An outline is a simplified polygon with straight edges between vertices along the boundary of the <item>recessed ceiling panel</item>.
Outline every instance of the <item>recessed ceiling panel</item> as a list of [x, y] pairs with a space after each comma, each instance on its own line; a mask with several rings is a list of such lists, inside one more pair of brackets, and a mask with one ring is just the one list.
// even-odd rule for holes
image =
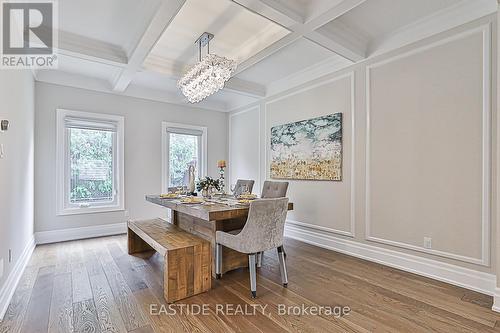
[[322, 61], [335, 56], [335, 54], [316, 44], [305, 39], [299, 39], [298, 41], [280, 50], [254, 66], [237, 75], [238, 78], [254, 82], [265, 85], [288, 76]]
[[205, 31], [216, 35], [210, 44], [210, 52], [233, 59], [240, 63], [288, 34], [288, 30], [248, 10], [229, 0], [187, 0], [177, 15], [170, 24], [161, 37], [146, 60], [146, 65], [154, 64], [159, 58], [166, 62], [185, 65], [194, 64], [197, 60], [197, 49], [194, 43], [199, 36]]
[[160, 1], [158, 0], [64, 0], [58, 1], [59, 19], [59, 29], [74, 34], [79, 35], [118, 46], [128, 53], [148, 25]]
[[333, 34], [337, 28], [336, 22], [339, 21], [345, 26], [349, 27], [355, 34], [368, 37], [370, 39], [376, 39], [393, 32], [398, 29], [441, 10], [461, 2], [463, 0], [396, 0], [368, 0], [353, 9], [332, 22], [323, 27], [330, 30]]

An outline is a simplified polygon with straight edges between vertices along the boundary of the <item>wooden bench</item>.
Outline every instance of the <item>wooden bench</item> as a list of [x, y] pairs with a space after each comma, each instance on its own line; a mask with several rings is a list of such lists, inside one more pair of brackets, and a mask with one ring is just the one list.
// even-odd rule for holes
[[211, 247], [210, 242], [187, 232], [161, 219], [152, 219], [154, 220], [136, 221], [128, 221], [128, 253], [131, 254], [155, 250], [164, 257], [164, 297], [167, 302], [170, 303], [207, 291], [211, 288]]

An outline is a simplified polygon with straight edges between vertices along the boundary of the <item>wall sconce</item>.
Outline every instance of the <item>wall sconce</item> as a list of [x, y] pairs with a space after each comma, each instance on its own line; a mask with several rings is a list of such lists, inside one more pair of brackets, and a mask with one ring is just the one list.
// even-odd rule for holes
[[7, 120], [1, 120], [0, 125], [0, 130], [3, 132], [8, 130], [9, 126], [9, 121]]

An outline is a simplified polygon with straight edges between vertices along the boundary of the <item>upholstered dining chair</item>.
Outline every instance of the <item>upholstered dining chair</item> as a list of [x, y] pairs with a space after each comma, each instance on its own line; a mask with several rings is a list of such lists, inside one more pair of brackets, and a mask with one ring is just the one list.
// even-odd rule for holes
[[242, 194], [246, 186], [250, 193], [252, 192], [255, 181], [253, 180], [246, 180], [238, 179], [235, 185], [234, 192], [234, 196], [237, 197]]
[[[262, 189], [261, 198], [279, 198], [286, 197], [289, 183], [287, 182], [265, 181]], [[263, 252], [257, 253], [257, 267], [261, 267], [263, 259]], [[283, 248], [283, 254], [286, 258], [286, 253]]]
[[289, 183], [287, 182], [265, 181], [262, 190], [261, 198], [279, 198], [286, 197], [288, 187]]
[[221, 279], [222, 259], [222, 245], [239, 252], [247, 254], [249, 258], [250, 284], [252, 297], [256, 298], [256, 254], [271, 249], [277, 249], [280, 266], [280, 271], [283, 285], [286, 289], [288, 282], [286, 264], [283, 252], [284, 229], [288, 206], [288, 198], [275, 198], [271, 199], [260, 199], [251, 202], [246, 223], [242, 229], [229, 232], [216, 231], [216, 278]]

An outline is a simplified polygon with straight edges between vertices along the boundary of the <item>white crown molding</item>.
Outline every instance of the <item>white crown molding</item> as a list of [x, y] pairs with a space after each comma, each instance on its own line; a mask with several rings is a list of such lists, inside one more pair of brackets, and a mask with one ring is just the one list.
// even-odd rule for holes
[[487, 0], [463, 0], [453, 6], [444, 9], [425, 17], [388, 34], [372, 41], [368, 47], [368, 53], [370, 58], [404, 46], [459, 26], [472, 21], [497, 12], [497, 5], [495, 1]]
[[[291, 221], [287, 221], [285, 228], [285, 236], [291, 238], [310, 244], [345, 254], [391, 267], [427, 277], [489, 295], [495, 295], [496, 277], [494, 274], [482, 272], [451, 264], [436, 260], [413, 255], [347, 239], [335, 235], [326, 231], [313, 229], [308, 227], [303, 227]], [[500, 293], [497, 292], [497, 309], [500, 309]]]
[[227, 106], [225, 103], [206, 100], [199, 103], [195, 106], [187, 104], [184, 98], [178, 94], [174, 94], [164, 91], [157, 90], [133, 84], [129, 86], [125, 92], [121, 92], [113, 91], [109, 82], [105, 80], [87, 77], [75, 74], [58, 71], [48, 70], [50, 71], [37, 71], [37, 82], [44, 82], [64, 86], [78, 88], [105, 93], [114, 95], [131, 97], [179, 105], [189, 108], [194, 108], [202, 110], [207, 110], [223, 112], [227, 112]]
[[[365, 195], [365, 239], [371, 241], [439, 256], [484, 266], [489, 266], [490, 262], [490, 231], [491, 219], [490, 215], [491, 193], [490, 189], [491, 173], [490, 159], [491, 151], [491, 57], [491, 24], [487, 24], [479, 27], [473, 28], [452, 36], [396, 56], [388, 58], [366, 66], [366, 80], [365, 84], [366, 94], [366, 108], [365, 173], [366, 184]], [[371, 84], [370, 76], [371, 70], [410, 56], [424, 52], [431, 49], [469, 36], [481, 32], [483, 40], [483, 84], [484, 88], [483, 93], [482, 127], [483, 131], [482, 144], [482, 208], [481, 212], [482, 232], [481, 258], [475, 258], [444, 251], [433, 250], [407, 243], [376, 237], [371, 234], [371, 168], [370, 164], [371, 148]]]
[[18, 284], [35, 248], [35, 238], [32, 236], [15, 265], [13, 269], [10, 273], [5, 282], [3, 286], [0, 290], [0, 318], [4, 318], [4, 314], [5, 315]]
[[36, 244], [44, 244], [60, 242], [83, 239], [107, 236], [123, 234], [127, 232], [127, 222], [119, 223], [93, 226], [72, 228], [47, 231], [35, 232], [35, 238]]

